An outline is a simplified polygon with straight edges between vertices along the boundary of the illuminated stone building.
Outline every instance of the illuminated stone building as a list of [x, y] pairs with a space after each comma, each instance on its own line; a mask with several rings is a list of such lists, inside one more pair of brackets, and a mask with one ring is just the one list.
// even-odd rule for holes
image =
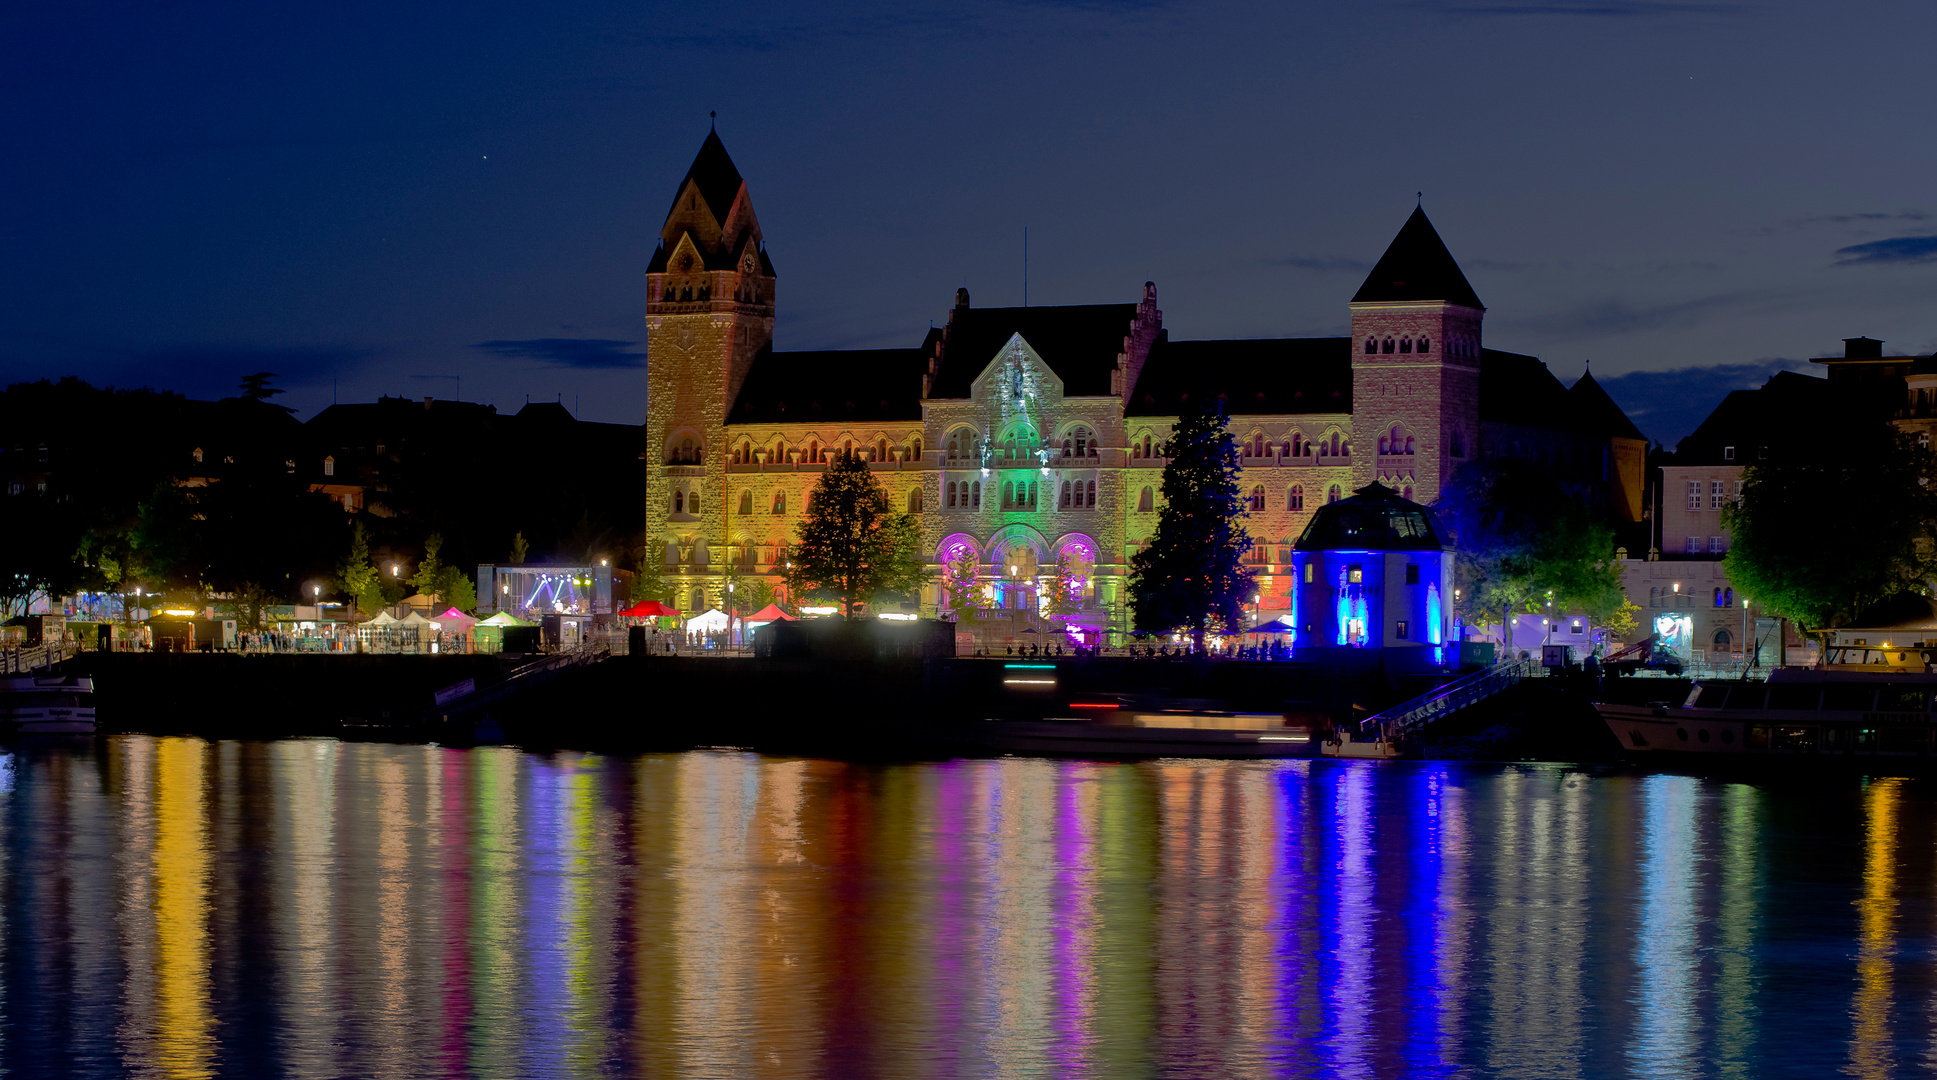
[[[742, 574], [775, 575], [814, 482], [834, 453], [862, 454], [897, 506], [920, 517], [926, 553], [940, 567], [973, 552], [992, 604], [1011, 611], [1039, 611], [1060, 562], [1078, 567], [1083, 612], [1066, 619], [1092, 629], [1124, 625], [1129, 558], [1156, 530], [1164, 442], [1176, 415], [1209, 397], [1222, 399], [1242, 455], [1260, 610], [1282, 611], [1291, 605], [1291, 546], [1316, 509], [1377, 481], [1408, 499], [1430, 503], [1455, 468], [1474, 457], [1512, 454], [1540, 462], [1620, 521], [1640, 520], [1640, 436], [1590, 379], [1570, 392], [1537, 359], [1483, 347], [1484, 307], [1422, 210], [1415, 210], [1350, 302], [1351, 338], [1173, 340], [1149, 281], [1127, 303], [980, 309], [959, 289], [944, 323], [913, 348], [782, 353], [772, 346], [777, 281], [746, 186], [716, 134], [710, 134], [677, 191], [648, 271], [648, 533], [684, 611], [721, 606], [726, 563]], [[924, 613], [947, 604], [939, 585], [919, 600]]]

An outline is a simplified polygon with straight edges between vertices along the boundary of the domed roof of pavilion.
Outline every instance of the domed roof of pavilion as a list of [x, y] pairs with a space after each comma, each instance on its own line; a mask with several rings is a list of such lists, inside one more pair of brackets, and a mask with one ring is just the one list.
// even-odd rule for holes
[[1353, 496], [1319, 508], [1293, 547], [1299, 551], [1336, 550], [1380, 551], [1395, 550], [1447, 550], [1450, 546], [1445, 539], [1447, 534], [1429, 508], [1404, 498], [1397, 492], [1376, 482], [1357, 490]]

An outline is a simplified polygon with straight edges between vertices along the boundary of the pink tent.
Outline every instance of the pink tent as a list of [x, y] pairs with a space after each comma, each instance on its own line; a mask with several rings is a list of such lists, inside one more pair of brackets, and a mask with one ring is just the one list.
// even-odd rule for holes
[[655, 600], [646, 600], [632, 606], [618, 613], [622, 616], [629, 617], [664, 617], [679, 618], [679, 611]]
[[433, 616], [432, 621], [438, 623], [444, 630], [466, 630], [476, 623], [476, 619], [465, 614], [453, 606], [441, 614]]

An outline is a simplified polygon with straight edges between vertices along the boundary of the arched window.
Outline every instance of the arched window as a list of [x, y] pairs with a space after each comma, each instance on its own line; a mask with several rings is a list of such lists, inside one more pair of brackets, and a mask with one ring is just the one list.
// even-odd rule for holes
[[695, 587], [691, 592], [691, 611], [696, 613], [703, 612], [707, 607], [706, 595], [703, 588]]
[[1250, 509], [1254, 512], [1262, 512], [1265, 508], [1266, 502], [1265, 489], [1261, 484], [1254, 488], [1249, 499]]
[[1410, 354], [1412, 350], [1412, 339], [1409, 337], [1403, 337], [1399, 339], [1399, 352], [1402, 354]]
[[878, 439], [875, 447], [874, 460], [884, 462], [889, 460], [888, 442], [884, 437]]
[[700, 514], [700, 495], [698, 490], [694, 490], [689, 495], [687, 501], [687, 512], [696, 516]]
[[1071, 505], [1071, 483], [1068, 481], [1063, 481], [1061, 487], [1059, 506], [1062, 509], [1068, 509]]
[[1302, 485], [1293, 485], [1288, 489], [1287, 509], [1300, 512], [1303, 508], [1303, 496]]
[[1649, 608], [1658, 608], [1660, 605], [1660, 591], [1658, 587], [1651, 587], [1649, 597]]
[[1404, 441], [1404, 446], [1403, 453], [1407, 455], [1411, 455], [1415, 453], [1414, 438], [1408, 435]]
[[753, 512], [752, 492], [750, 490], [742, 491], [738, 512], [741, 516], [751, 516]]
[[922, 438], [916, 437], [911, 442], [909, 458], [920, 463], [924, 456], [924, 450]]
[[1728, 630], [1724, 628], [1716, 631], [1713, 637], [1712, 652], [1728, 652], [1733, 638]]
[[957, 506], [957, 484], [952, 481], [945, 483], [945, 506], [949, 509], [955, 509]]
[[1335, 433], [1330, 436], [1329, 451], [1330, 456], [1339, 456], [1341, 448], [1341, 440], [1339, 434]]
[[[1027, 484], [1027, 504], [1028, 508], [1033, 509], [1037, 508], [1038, 483], [1033, 481]], [[1021, 485], [1018, 484], [1019, 489], [1018, 494], [1021, 494]]]
[[1339, 502], [1342, 497], [1342, 492], [1339, 485], [1335, 484], [1329, 487], [1327, 495], [1327, 503], [1331, 504]]
[[664, 560], [665, 565], [670, 566], [675, 566], [678, 562], [678, 544], [669, 540], [665, 545]]
[[1002, 509], [1011, 509], [1014, 505], [1014, 487], [1013, 482], [1005, 482], [1003, 485], [1000, 504]]
[[820, 452], [820, 444], [816, 441], [810, 441], [806, 460], [811, 463], [818, 463], [821, 461]]
[[1391, 354], [1395, 352], [1396, 344], [1394, 338], [1388, 337], [1383, 340], [1382, 351], [1385, 354]]
[[971, 501], [971, 509], [979, 509], [981, 500], [981, 483], [977, 481], [972, 484]]
[[1430, 352], [1430, 338], [1422, 336], [1418, 340], [1416, 351], [1421, 354], [1425, 354]]
[[907, 505], [909, 514], [919, 514], [924, 512], [922, 493], [922, 489], [916, 488], [909, 491]]
[[1375, 355], [1378, 351], [1378, 344], [1376, 339], [1372, 338], [1367, 338], [1365, 345], [1365, 353], [1368, 355]]
[[772, 455], [770, 457], [770, 462], [785, 464], [788, 460], [788, 455], [787, 446], [784, 439], [779, 439], [776, 442]]
[[1723, 607], [1733, 607], [1733, 592], [1732, 587], [1725, 587], [1723, 591]]
[[684, 513], [685, 502], [684, 499], [684, 492], [680, 490], [675, 490], [673, 497], [673, 513], [678, 514]]
[[786, 514], [786, 496], [784, 492], [776, 492], [773, 497], [771, 508], [771, 514], [777, 516]]
[[1087, 482], [1086, 506], [1093, 509], [1097, 504], [1097, 482], [1093, 480]]
[[1140, 491], [1137, 507], [1138, 512], [1151, 512], [1153, 508], [1153, 489], [1149, 486], [1144, 486]]
[[1408, 485], [1402, 488], [1402, 498], [1408, 501], [1413, 501], [1413, 490], [1412, 486]]
[[1713, 590], [1712, 602], [1714, 607], [1719, 607], [1723, 606], [1722, 591], [1719, 586]]

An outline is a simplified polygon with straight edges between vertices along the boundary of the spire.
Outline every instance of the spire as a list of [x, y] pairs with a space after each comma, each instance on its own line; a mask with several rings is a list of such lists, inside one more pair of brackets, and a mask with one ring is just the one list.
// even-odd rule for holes
[[1424, 212], [1423, 205], [1415, 209], [1354, 297], [1352, 302], [1439, 301], [1484, 310], [1481, 302]]
[[673, 205], [668, 212], [669, 219], [678, 209], [679, 199], [685, 193], [688, 183], [696, 183], [701, 197], [717, 222], [723, 223], [744, 183], [715, 129], [710, 131], [676, 193]]

